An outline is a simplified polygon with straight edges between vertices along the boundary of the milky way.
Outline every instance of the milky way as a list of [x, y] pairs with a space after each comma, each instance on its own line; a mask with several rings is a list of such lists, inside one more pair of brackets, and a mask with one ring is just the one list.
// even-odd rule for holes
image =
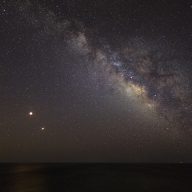
[[74, 50], [77, 50], [79, 54], [85, 55], [89, 58], [90, 65], [95, 65], [94, 70], [101, 68], [108, 81], [112, 81], [115, 88], [123, 92], [135, 105], [143, 107], [149, 111], [156, 113], [167, 121], [173, 123], [181, 123], [180, 126], [187, 126], [191, 112], [191, 93], [188, 75], [186, 71], [182, 71], [182, 61], [177, 61], [177, 56], [173, 51], [169, 51], [170, 47], [160, 47], [154, 42], [153, 44], [137, 39], [131, 39], [126, 43], [128, 44], [123, 46], [118, 50], [112, 51], [109, 45], [105, 45], [106, 48], [100, 49], [92, 47], [87, 38], [85, 33], [79, 32], [71, 39], [70, 44]]
[[[168, 43], [162, 47], [156, 42], [150, 42], [142, 38], [130, 38], [116, 49], [111, 46], [95, 35], [91, 28], [85, 27], [83, 23], [76, 20], [65, 20], [58, 21], [54, 13], [41, 8], [42, 7], [35, 7], [38, 11], [39, 15], [35, 14], [31, 9], [33, 5], [29, 2], [24, 4], [19, 4], [22, 14], [24, 14], [28, 21], [37, 27], [43, 27], [43, 33], [50, 36], [59, 37], [63, 38], [64, 42], [72, 52], [88, 61], [89, 65], [88, 75], [92, 76], [95, 74], [99, 74], [99, 76], [104, 76], [103, 81], [108, 81], [103, 83], [111, 86], [124, 94], [136, 107], [140, 107], [142, 110], [155, 113], [165, 120], [172, 123], [178, 124], [183, 128], [188, 127], [190, 117], [192, 109], [191, 104], [191, 94], [189, 78], [187, 72], [182, 69], [182, 62], [187, 62], [184, 60], [179, 60], [177, 53]], [[92, 42], [93, 38], [96, 41], [101, 42], [99, 46], [95, 46]]]
[[[2, 146], [12, 146], [12, 140], [17, 140], [20, 152], [27, 150], [29, 145], [34, 151], [39, 147], [39, 152], [48, 150], [46, 154], [53, 156], [57, 150], [69, 154], [68, 159], [73, 159], [80, 154], [85, 154], [78, 159], [102, 159], [103, 155], [107, 159], [133, 160], [165, 159], [166, 154], [175, 161], [175, 156], [181, 158], [186, 148], [186, 158], [191, 150], [191, 124], [192, 102], [190, 67], [190, 52], [181, 37], [177, 37], [168, 24], [167, 18], [175, 19], [170, 16], [160, 16], [153, 10], [155, 6], [139, 3], [137, 7], [132, 1], [120, 1], [128, 7], [135, 7], [124, 10], [122, 5], [116, 1], [112, 3], [106, 1], [89, 5], [91, 12], [82, 2], [82, 9], [79, 1], [65, 1], [57, 6], [57, 2], [21, 1], [17, 1], [9, 1], [3, 14], [5, 17], [2, 31], [2, 43], [4, 47], [2, 57], [3, 69], [1, 81], [2, 87], [1, 102], [2, 106], [0, 124], [3, 134], [9, 138], [2, 140]], [[157, 27], [159, 18], [165, 19], [165, 23], [161, 22], [161, 27]], [[150, 16], [148, 9], [152, 11], [155, 16]], [[47, 144], [43, 148], [41, 144], [46, 140]], [[146, 17], [146, 24], [141, 9]], [[122, 13], [115, 8], [123, 9]], [[47, 149], [52, 147], [52, 153]], [[105, 11], [109, 14], [105, 17]]]

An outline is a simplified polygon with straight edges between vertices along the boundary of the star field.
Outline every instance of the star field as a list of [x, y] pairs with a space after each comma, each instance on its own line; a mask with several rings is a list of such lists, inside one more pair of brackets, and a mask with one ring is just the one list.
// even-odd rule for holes
[[191, 147], [191, 118], [192, 110], [191, 73], [192, 29], [190, 24], [192, 17], [191, 3], [187, 1], [132, 1], [95, 0], [90, 2], [86, 0], [68, 1], [36, 1], [25, 0], [9, 1], [3, 0], [0, 4], [0, 102], [0, 151], [2, 155], [0, 161], [117, 161], [140, 162], [188, 162], [192, 160]]

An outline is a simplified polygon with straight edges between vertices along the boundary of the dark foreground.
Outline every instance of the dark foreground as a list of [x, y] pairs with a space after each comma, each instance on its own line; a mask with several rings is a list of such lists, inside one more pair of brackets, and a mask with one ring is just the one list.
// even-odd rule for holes
[[87, 191], [91, 192], [98, 191], [118, 191], [116, 192], [128, 191], [132, 192], [139, 191], [151, 191], [155, 192], [174, 191], [192, 191], [192, 165], [187, 165], [179, 164], [181, 165], [145, 164], [0, 164], [0, 192], [37, 192], [60, 191], [72, 192], [75, 191]]

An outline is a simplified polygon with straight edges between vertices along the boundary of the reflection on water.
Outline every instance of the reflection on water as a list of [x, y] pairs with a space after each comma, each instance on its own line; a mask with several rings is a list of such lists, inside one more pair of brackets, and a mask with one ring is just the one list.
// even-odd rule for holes
[[36, 192], [42, 191], [40, 192], [48, 191], [46, 188], [46, 175], [41, 172], [40, 170], [41, 170], [39, 166], [20, 165], [17, 165], [7, 170], [7, 173], [5, 177], [5, 182], [4, 191], [17, 192], [29, 192], [27, 191], [34, 192], [38, 191]]
[[192, 167], [188, 166], [160, 165], [153, 166], [151, 165], [139, 165], [117, 164], [113, 165], [107, 164], [0, 164], [0, 192], [37, 192], [60, 191], [105, 191], [153, 191], [157, 192], [164, 191], [191, 191], [189, 188], [192, 181]]

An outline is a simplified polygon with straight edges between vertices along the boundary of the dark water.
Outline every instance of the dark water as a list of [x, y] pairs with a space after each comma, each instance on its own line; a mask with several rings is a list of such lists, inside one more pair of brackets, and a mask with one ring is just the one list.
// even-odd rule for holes
[[192, 165], [157, 165], [135, 164], [0, 164], [0, 192], [36, 192], [59, 191], [73, 192], [74, 191], [118, 191], [116, 192], [128, 191], [132, 192], [137, 191], [152, 191], [156, 192], [163, 191], [182, 191], [180, 192], [188, 191], [192, 191]]

